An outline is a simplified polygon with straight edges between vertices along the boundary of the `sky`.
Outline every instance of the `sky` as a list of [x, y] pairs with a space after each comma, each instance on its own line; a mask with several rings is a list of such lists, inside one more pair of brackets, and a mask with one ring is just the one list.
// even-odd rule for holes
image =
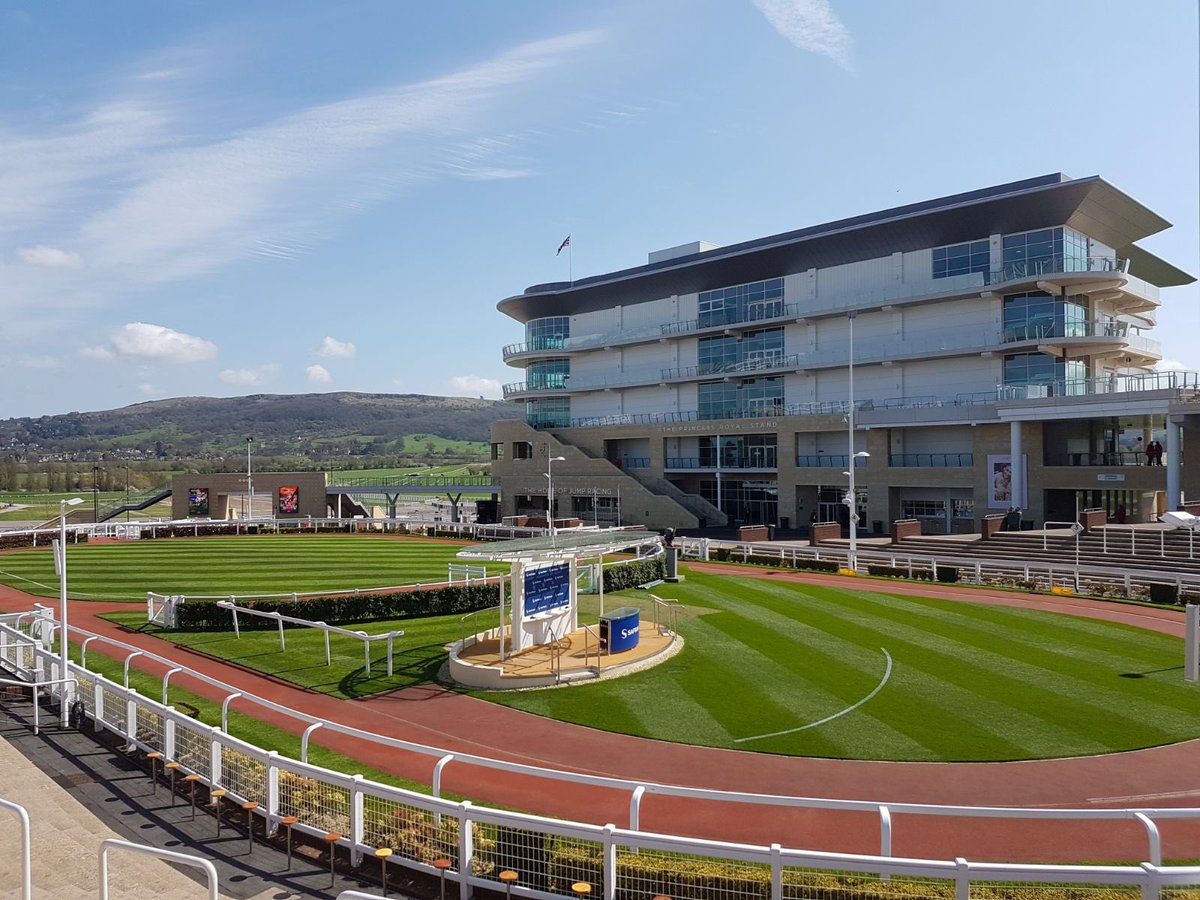
[[[726, 244], [1050, 172], [1103, 177], [1175, 225], [1140, 244], [1192, 274], [1200, 274], [1200, 135], [1197, 4], [1192, 0], [964, 3], [959, 0], [596, 0], [587, 4], [524, 0], [214, 2], [185, 0], [0, 2], [0, 418], [93, 410], [170, 397], [347, 391], [498, 397], [502, 383], [523, 377], [501, 361], [501, 346], [524, 339], [521, 325], [496, 312], [495, 303], [534, 284], [640, 266], [651, 251], [699, 240]], [[1168, 367], [1200, 370], [1200, 287], [1165, 290], [1157, 329]], [[554, 253], [569, 233], [572, 252]]]

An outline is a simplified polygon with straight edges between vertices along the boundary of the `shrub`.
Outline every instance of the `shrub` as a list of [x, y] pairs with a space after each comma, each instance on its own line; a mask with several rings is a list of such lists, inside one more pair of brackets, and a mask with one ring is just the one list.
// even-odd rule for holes
[[904, 568], [881, 565], [869, 565], [867, 567], [868, 574], [872, 576], [883, 577], [904, 578], [908, 578], [908, 570]]
[[943, 583], [953, 583], [959, 581], [959, 570], [957, 567], [945, 566], [936, 566], [936, 581]]
[[[265, 612], [278, 612], [285, 615], [333, 624], [468, 613], [495, 605], [498, 601], [497, 585], [471, 584], [378, 593], [299, 599], [242, 600], [239, 605]], [[232, 630], [232, 618], [229, 610], [216, 607], [216, 601], [192, 601], [181, 604], [177, 609], [177, 629], [185, 631], [219, 631]], [[268, 629], [277, 627], [276, 622], [255, 616], [239, 617], [240, 629]]]
[[821, 572], [835, 573], [839, 570], [840, 566], [839, 562], [833, 561], [810, 559], [798, 559], [795, 561], [794, 568], [802, 570]]
[[[652, 559], [638, 560], [631, 561], [619, 566], [604, 568], [604, 591], [609, 592], [630, 589], [649, 582], [665, 578], [666, 574], [665, 557], [661, 555]], [[493, 587], [493, 597], [496, 591]]]

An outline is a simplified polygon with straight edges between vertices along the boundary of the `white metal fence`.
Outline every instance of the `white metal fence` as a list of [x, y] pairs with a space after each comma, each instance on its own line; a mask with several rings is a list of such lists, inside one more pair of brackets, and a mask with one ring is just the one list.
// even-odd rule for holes
[[[873, 564], [907, 572], [909, 577], [935, 578], [936, 568], [957, 568], [957, 579], [960, 583], [1016, 587], [1048, 592], [1056, 587], [1069, 587], [1077, 592], [1104, 594], [1117, 590], [1123, 597], [1133, 597], [1153, 584], [1173, 585], [1181, 595], [1200, 596], [1200, 576], [1171, 570], [1131, 569], [1109, 566], [1074, 565], [1068, 562], [1027, 561], [954, 554], [948, 550], [942, 553], [900, 553], [866, 549], [860, 543], [857, 555], [860, 572]], [[775, 542], [757, 543], [722, 541], [699, 538], [676, 537], [673, 543], [681, 558], [716, 562], [720, 550], [726, 561], [737, 563], [760, 560], [778, 560], [781, 567], [802, 567], [805, 561], [835, 562], [841, 567], [848, 565], [848, 547], [800, 546]]]
[[[1200, 886], [1200, 866], [1163, 866], [1157, 820], [1200, 818], [1200, 808], [1076, 809], [954, 807], [734, 793], [573, 773], [461, 754], [368, 733], [308, 717], [225, 686], [235, 696], [310, 723], [301, 749], [316, 726], [436, 757], [432, 797], [289, 758], [234, 737], [72, 662], [78, 693], [97, 730], [106, 729], [143, 750], [156, 750], [239, 802], [256, 801], [270, 829], [285, 815], [298, 816], [297, 830], [319, 837], [336, 830], [356, 861], [380, 847], [393, 849], [392, 861], [437, 877], [434, 860], [447, 859], [463, 900], [477, 887], [500, 890], [499, 871], [513, 869], [522, 875], [513, 894], [545, 900], [572, 896], [571, 884], [586, 881], [607, 900], [665, 893], [679, 900], [799, 900], [819, 892], [838, 895], [853, 886], [856, 895], [893, 894], [889, 880], [913, 880], [925, 886], [922, 895], [967, 900], [972, 886], [1022, 886], [1024, 896], [1063, 897], [1062, 885], [1105, 887], [1105, 898], [1124, 885], [1131, 897], [1182, 896], [1181, 888]], [[1135, 820], [1145, 828], [1149, 861], [1139, 866], [1049, 866], [899, 858], [891, 855], [893, 819], [900, 815], [1057, 820]], [[639, 806], [647, 794], [772, 806], [869, 811], [879, 816], [881, 842], [878, 856], [818, 852], [645, 833], [639, 829]], [[452, 802], [439, 796], [442, 772], [450, 761], [541, 778], [625, 790], [630, 792], [630, 828], [563, 821]], [[0, 664], [24, 678], [42, 681], [57, 678], [58, 657], [0, 617]], [[220, 686], [216, 680], [191, 672], [193, 676]]]

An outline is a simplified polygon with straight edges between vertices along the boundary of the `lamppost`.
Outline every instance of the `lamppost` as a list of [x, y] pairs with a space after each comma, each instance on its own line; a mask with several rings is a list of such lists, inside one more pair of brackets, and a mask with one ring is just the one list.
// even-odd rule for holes
[[855, 479], [856, 461], [861, 458], [869, 458], [870, 454], [865, 451], [855, 452], [855, 403], [853, 362], [854, 336], [853, 327], [857, 312], [851, 309], [848, 313], [849, 328], [848, 337], [848, 413], [847, 417], [848, 429], [848, 490], [844, 501], [848, 508], [849, 516], [849, 537], [850, 541], [848, 563], [849, 568], [857, 572], [857, 526], [859, 519]]
[[[75, 497], [68, 499], [60, 499], [60, 533], [59, 544], [56, 560], [60, 583], [60, 678], [67, 678], [69, 659], [68, 624], [67, 564], [66, 553], [66, 518], [67, 508], [83, 504], [82, 498]], [[60, 687], [60, 697], [64, 712], [69, 701], [69, 684], [64, 681]]]
[[244, 516], [247, 520], [252, 519], [253, 515], [253, 499], [254, 499], [251, 463], [251, 450], [253, 438], [249, 436], [246, 438], [247, 444], [247, 485], [248, 507], [248, 515]]
[[98, 464], [93, 463], [93, 524], [98, 523]]
[[128, 522], [130, 518], [129, 506], [130, 498], [130, 467], [127, 463], [124, 467], [126, 475], [125, 506], [126, 520]]
[[547, 470], [546, 475], [548, 482], [548, 500], [547, 509], [549, 530], [552, 541], [552, 546], [556, 546], [556, 531], [554, 521], [554, 497], [552, 475], [552, 463], [556, 461], [564, 461], [565, 457], [561, 456], [547, 457]]

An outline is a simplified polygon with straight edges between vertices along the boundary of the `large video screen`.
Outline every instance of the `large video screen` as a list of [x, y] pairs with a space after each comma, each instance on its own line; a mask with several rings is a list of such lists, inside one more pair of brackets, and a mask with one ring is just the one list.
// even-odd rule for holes
[[281, 486], [279, 489], [279, 498], [278, 509], [279, 513], [297, 513], [299, 508], [298, 503], [298, 486]]
[[568, 563], [561, 563], [526, 569], [524, 576], [524, 615], [528, 616], [556, 609], [568, 605], [570, 601], [570, 572]]
[[209, 492], [207, 488], [200, 488], [194, 487], [188, 489], [188, 517], [202, 517], [209, 516], [210, 512], [209, 503]]

